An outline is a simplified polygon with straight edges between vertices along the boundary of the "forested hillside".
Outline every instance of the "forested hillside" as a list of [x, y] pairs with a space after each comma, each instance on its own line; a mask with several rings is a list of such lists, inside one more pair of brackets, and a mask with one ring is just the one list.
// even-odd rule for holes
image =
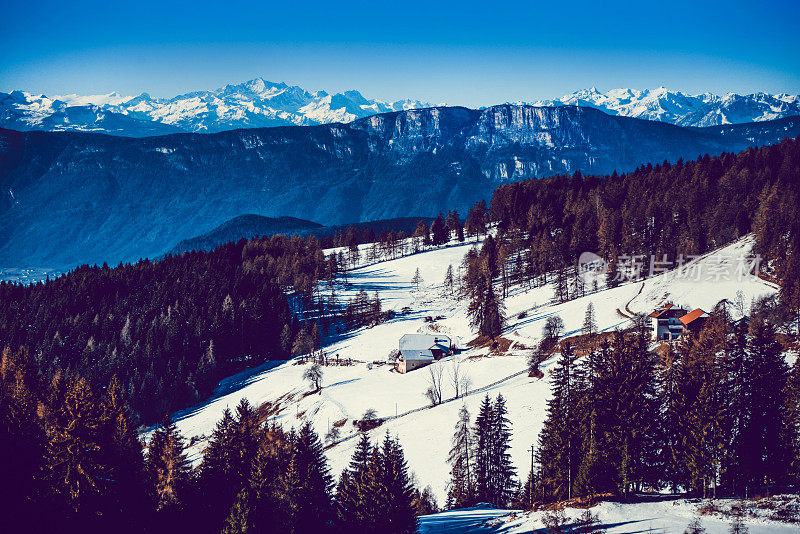
[[595, 252], [609, 261], [612, 267], [621, 256], [628, 261], [640, 254], [644, 275], [649, 270], [651, 257], [664, 262], [661, 267], [676, 266], [679, 262], [722, 246], [750, 232], [755, 232], [763, 273], [780, 281], [784, 301], [796, 311], [800, 301], [800, 143], [800, 137], [767, 147], [713, 157], [705, 156], [695, 161], [644, 165], [629, 174], [600, 176], [566, 175], [502, 185], [495, 190], [489, 209], [489, 218], [498, 223], [500, 234], [508, 244], [507, 257], [514, 251], [522, 251], [527, 261], [514, 272], [530, 277], [564, 269], [575, 264], [582, 252]]
[[[231, 243], [210, 252], [188, 253], [154, 262], [144, 261], [114, 268], [83, 266], [53, 280], [28, 287], [0, 282], [0, 338], [4, 347], [26, 347], [36, 359], [37, 373], [46, 378], [62, 374], [77, 374], [86, 378], [95, 388], [102, 388], [115, 375], [129, 398], [133, 411], [149, 423], [162, 415], [208, 396], [219, 379], [246, 367], [257, 365], [267, 360], [288, 358], [297, 328], [296, 312], [307, 302], [319, 274], [324, 272], [323, 257], [316, 241], [276, 237], [259, 241]], [[290, 290], [296, 296], [290, 304], [287, 294]]]

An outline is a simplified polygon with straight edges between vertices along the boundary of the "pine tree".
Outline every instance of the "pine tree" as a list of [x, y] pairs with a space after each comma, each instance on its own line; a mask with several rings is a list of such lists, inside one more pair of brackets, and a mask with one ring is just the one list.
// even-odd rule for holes
[[287, 436], [280, 428], [272, 428], [263, 435], [262, 446], [259, 450], [253, 465], [249, 486], [248, 522], [252, 527], [252, 532], [282, 534], [291, 528], [291, 506], [290, 497], [287, 493], [286, 475], [297, 435], [293, 432]]
[[68, 513], [74, 514], [78, 521], [90, 521], [98, 519], [102, 512], [103, 498], [110, 489], [111, 468], [105, 461], [102, 443], [107, 420], [100, 401], [95, 395], [84, 378], [74, 378], [67, 381], [63, 401], [56, 405], [52, 405], [53, 409], [47, 418], [48, 443], [45, 461], [46, 476], [55, 495], [66, 503]]
[[[219, 525], [229, 511], [234, 500], [241, 491], [240, 482], [233, 474], [235, 431], [235, 421], [230, 410], [226, 408], [212, 433], [201, 464], [199, 472], [198, 487], [200, 495], [214, 494], [216, 498], [209, 502], [203, 508], [206, 525]], [[218, 526], [213, 528], [218, 531]]]
[[107, 502], [105, 514], [110, 524], [127, 525], [129, 530], [134, 531], [142, 524], [146, 507], [144, 496], [147, 490], [144, 481], [144, 461], [142, 447], [136, 429], [132, 423], [132, 416], [123, 395], [122, 385], [115, 375], [111, 380], [102, 399], [103, 408], [106, 416], [107, 426], [103, 433], [102, 449], [111, 469], [112, 484], [104, 498]]
[[587, 306], [585, 313], [584, 321], [582, 329], [582, 334], [587, 336], [591, 336], [597, 333], [597, 325], [595, 317], [594, 307], [591, 301]]
[[333, 483], [320, 440], [308, 422], [300, 431], [295, 442], [286, 477], [286, 492], [289, 504], [290, 524], [289, 532], [300, 534], [307, 532], [326, 532], [332, 528], [333, 518], [333, 509], [331, 495]]
[[374, 479], [372, 479], [373, 459], [373, 450], [368, 437], [366, 433], [362, 433], [348, 468], [341, 475], [336, 494], [336, 508], [339, 526], [344, 532], [372, 532], [376, 518], [373, 502], [374, 496]]
[[391, 438], [387, 432], [378, 455], [378, 472], [377, 489], [378, 503], [377, 508], [380, 512], [378, 523], [380, 532], [390, 534], [411, 534], [417, 531], [417, 522], [414, 505], [415, 490], [408, 474], [408, 470], [402, 448], [396, 440]]
[[248, 489], [243, 489], [237, 494], [221, 529], [222, 534], [245, 534], [249, 532], [255, 532], [250, 517], [250, 499]]
[[444, 280], [444, 286], [447, 294], [452, 295], [454, 291], [454, 277], [452, 264], [450, 264], [447, 269]]
[[504, 320], [503, 317], [504, 306], [495, 293], [492, 287], [490, 278], [484, 273], [480, 273], [477, 278], [475, 285], [472, 291], [472, 298], [468, 308], [468, 313], [470, 317], [470, 323], [472, 327], [477, 328], [480, 335], [495, 338], [501, 334]]
[[573, 395], [574, 383], [574, 351], [569, 342], [562, 344], [561, 353], [551, 380], [553, 395], [548, 401], [547, 416], [539, 438], [538, 459], [541, 466], [541, 494], [545, 499], [562, 500], [570, 497], [573, 474], [577, 473], [580, 445], [577, 431], [578, 427]]
[[171, 525], [177, 525], [181, 512], [184, 508], [190, 490], [191, 478], [189, 463], [184, 451], [183, 439], [169, 416], [165, 416], [160, 426], [155, 431], [148, 445], [148, 451], [145, 464], [145, 470], [151, 485], [155, 510], [159, 513], [160, 521], [167, 528]]
[[494, 440], [492, 424], [493, 420], [493, 407], [487, 393], [482, 402], [478, 414], [475, 420], [473, 444], [474, 448], [472, 455], [474, 459], [475, 477], [475, 497], [478, 502], [491, 502], [491, 483]]
[[756, 318], [751, 327], [751, 338], [748, 350], [751, 360], [745, 387], [748, 410], [737, 455], [742, 477], [747, 487], [760, 488], [762, 484], [774, 484], [784, 481], [791, 461], [791, 437], [787, 429], [787, 416], [785, 400], [782, 394], [786, 389], [788, 370], [780, 344], [776, 341], [774, 331], [771, 326]]
[[563, 303], [570, 300], [567, 279], [566, 267], [562, 265], [556, 272], [556, 278], [554, 291], [556, 300], [561, 303]]
[[465, 404], [459, 409], [459, 418], [456, 423], [452, 441], [452, 446], [448, 456], [448, 463], [451, 467], [451, 479], [448, 487], [447, 508], [459, 508], [469, 506], [473, 503], [473, 484], [471, 466], [471, 445], [470, 414]]
[[445, 224], [452, 239], [454, 232], [456, 239], [460, 242], [464, 242], [464, 229], [460, 222], [459, 215], [457, 210], [452, 210], [454, 211], [449, 212]]
[[792, 473], [796, 478], [800, 478], [800, 358], [798, 358], [793, 365], [789, 376], [787, 380], [786, 392], [787, 406], [787, 430], [793, 453]]
[[512, 498], [516, 487], [515, 481], [516, 471], [512, 465], [509, 452], [510, 448], [510, 441], [512, 436], [504, 397], [499, 393], [494, 405], [492, 416], [492, 427], [493, 440], [491, 466], [491, 502], [500, 507], [507, 507]]
[[419, 268], [417, 268], [414, 276], [411, 281], [413, 285], [414, 285], [416, 290], [419, 290], [419, 287], [423, 280], [420, 274]]
[[6, 522], [6, 529], [22, 531], [28, 529], [32, 531], [40, 527], [43, 531], [46, 526], [37, 524], [41, 519], [36, 512], [42, 512], [33, 507], [35, 495], [42, 491], [41, 475], [46, 443], [46, 439], [37, 410], [38, 401], [36, 391], [31, 389], [32, 371], [26, 352], [20, 351], [14, 355], [6, 348], [0, 354], [0, 457], [7, 460], [0, 463], [0, 514]]
[[447, 230], [444, 223], [441, 213], [440, 213], [431, 225], [431, 241], [434, 246], [445, 244], [449, 239]]

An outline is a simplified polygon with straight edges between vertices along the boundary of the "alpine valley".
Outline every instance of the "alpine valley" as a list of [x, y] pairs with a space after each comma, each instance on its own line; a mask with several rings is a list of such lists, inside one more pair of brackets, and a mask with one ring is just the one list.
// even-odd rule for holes
[[493, 190], [502, 183], [559, 174], [628, 172], [644, 162], [670, 162], [775, 143], [800, 134], [800, 116], [740, 124], [697, 128], [611, 115], [589, 107], [561, 106], [540, 107], [504, 104], [477, 111], [454, 106], [382, 113], [343, 124], [243, 129], [210, 134], [187, 134], [134, 138], [75, 132], [33, 132], [0, 130], [0, 261], [4, 267], [66, 267], [80, 263], [113, 263], [160, 256], [184, 239], [201, 235], [242, 214], [295, 217], [326, 225], [402, 217], [433, 216], [454, 207], [463, 213], [478, 199], [489, 199]]

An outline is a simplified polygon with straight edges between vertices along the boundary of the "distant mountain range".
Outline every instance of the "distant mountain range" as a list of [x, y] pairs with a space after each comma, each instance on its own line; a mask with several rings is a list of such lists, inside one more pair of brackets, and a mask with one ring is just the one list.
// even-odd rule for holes
[[236, 85], [227, 85], [214, 91], [198, 91], [170, 98], [154, 98], [145, 93], [134, 97], [115, 94], [85, 96], [73, 95], [48, 97], [44, 95], [33, 95], [20, 91], [0, 94], [0, 126], [15, 130], [86, 131], [136, 137], [183, 132], [211, 133], [234, 129], [294, 125], [303, 126], [338, 122], [347, 123], [359, 118], [385, 112], [427, 107], [431, 105], [414, 100], [391, 102], [368, 99], [355, 90], [332, 94], [323, 91], [309, 92], [297, 86], [270, 82], [258, 78]]
[[653, 90], [616, 89], [603, 93], [594, 88], [573, 93], [554, 100], [542, 100], [530, 103], [537, 106], [555, 106], [570, 105], [592, 107], [610, 114], [664, 122], [682, 126], [690, 126], [699, 127], [764, 121], [800, 115], [800, 95], [781, 94], [773, 95], [761, 92], [747, 95], [729, 94], [722, 96], [706, 93], [694, 95], [671, 91], [661, 87]]
[[[18, 91], [0, 94], [0, 127], [18, 130], [83, 131], [138, 137], [184, 132], [211, 133], [234, 129], [294, 125], [302, 126], [340, 122], [345, 123], [379, 113], [430, 107], [429, 103], [411, 99], [392, 102], [368, 99], [355, 90], [332, 94], [322, 91], [310, 92], [298, 87], [257, 78], [240, 84], [230, 85], [211, 91], [197, 91], [169, 98], [154, 98], [145, 93], [137, 96], [125, 96], [117, 93], [84, 96], [72, 95], [50, 97]], [[660, 88], [652, 90], [616, 89], [603, 93], [593, 88], [554, 99], [531, 102], [534, 106], [553, 106], [576, 105], [596, 108], [609, 114], [660, 121], [683, 126], [708, 126], [763, 121], [800, 115], [800, 95], [758, 93], [747, 95], [730, 94], [723, 96], [707, 93], [692, 95]]]
[[586, 107], [501, 105], [482, 110], [448, 107], [385, 113], [342, 124], [237, 130], [211, 134], [180, 134], [137, 139], [75, 132], [21, 132], [0, 129], [0, 267], [63, 267], [85, 262], [112, 263], [162, 255], [190, 236], [201, 235], [242, 214], [298, 217], [325, 225], [413, 216], [430, 216], [454, 208], [463, 214], [478, 199], [488, 199], [500, 183], [564, 173], [606, 173], [630, 170], [646, 162], [658, 163], [770, 144], [800, 134], [800, 116], [745, 124], [692, 128], [611, 115]]

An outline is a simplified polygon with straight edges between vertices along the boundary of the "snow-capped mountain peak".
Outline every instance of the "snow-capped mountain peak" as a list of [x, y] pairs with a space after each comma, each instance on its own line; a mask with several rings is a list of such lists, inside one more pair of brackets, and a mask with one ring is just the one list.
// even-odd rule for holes
[[677, 91], [671, 91], [662, 86], [657, 88], [640, 90], [621, 88], [601, 92], [594, 87], [569, 94], [553, 100], [542, 100], [531, 103], [540, 106], [551, 106], [574, 105], [592, 107], [613, 115], [619, 115], [671, 123], [683, 126], [707, 126], [736, 123], [765, 121], [800, 114], [800, 95], [779, 94], [773, 95], [762, 92], [746, 95], [731, 93], [724, 95], [716, 95], [709, 92], [693, 95]]
[[[70, 130], [99, 131], [130, 136], [139, 136], [178, 132], [213, 132], [241, 128], [293, 125], [308, 125], [335, 122], [348, 122], [374, 114], [397, 110], [428, 107], [429, 104], [413, 100], [390, 102], [368, 99], [355, 89], [333, 94], [323, 91], [310, 92], [298, 86], [271, 82], [260, 77], [238, 84], [229, 84], [215, 90], [190, 92], [170, 98], [153, 98], [146, 92], [134, 97], [114, 92], [102, 95], [66, 95], [49, 98], [44, 95], [35, 96], [21, 91], [0, 94], [0, 126], [21, 130]], [[112, 118], [114, 127], [104, 128], [100, 124]]]
[[[259, 77], [237, 84], [228, 84], [212, 91], [195, 91], [168, 98], [153, 98], [147, 92], [134, 97], [115, 93], [89, 95], [68, 94], [50, 97], [19, 91], [0, 93], [0, 127], [21, 130], [64, 130], [95, 131], [135, 137], [180, 132], [212, 133], [230, 129], [293, 125], [309, 125], [338, 122], [345, 123], [368, 116], [387, 112], [432, 107], [429, 103], [408, 99], [393, 102], [370, 99], [354, 89], [335, 94], [322, 90], [311, 92], [295, 85], [272, 82]], [[682, 126], [704, 126], [763, 121], [800, 114], [800, 95], [758, 93], [743, 95], [732, 93], [717, 95], [707, 92], [693, 95], [660, 87], [652, 89], [617, 88], [603, 92], [594, 86], [555, 99], [530, 102], [534, 106], [575, 106], [592, 107], [609, 114], [666, 122]]]

